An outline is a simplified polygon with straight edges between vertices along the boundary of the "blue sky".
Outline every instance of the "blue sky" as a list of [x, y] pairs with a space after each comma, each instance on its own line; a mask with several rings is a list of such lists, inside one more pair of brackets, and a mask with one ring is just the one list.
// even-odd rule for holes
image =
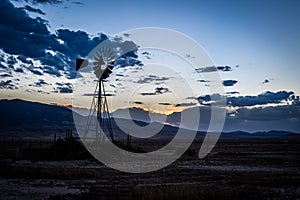
[[[206, 49], [208, 53], [217, 65], [228, 65], [232, 66], [239, 65], [240, 68], [225, 76], [229, 78], [236, 77], [241, 81], [236, 87], [242, 94], [256, 94], [264, 90], [291, 90], [300, 93], [298, 77], [300, 73], [299, 61], [300, 43], [300, 18], [299, 11], [300, 3], [296, 1], [201, 1], [126, 1], [122, 0], [112, 1], [88, 1], [82, 1], [82, 5], [67, 1], [56, 5], [42, 4], [36, 5], [47, 14], [43, 17], [49, 21], [50, 28], [53, 32], [61, 27], [73, 30], [82, 30], [94, 35], [101, 32], [111, 35], [130, 29], [144, 27], [160, 27], [173, 29], [189, 36], [195, 40]], [[266, 79], [272, 79], [269, 84], [260, 85]], [[23, 3], [14, 2], [18, 5]]]
[[[99, 33], [103, 33], [109, 36], [131, 29], [145, 27], [159, 27], [172, 29], [183, 33], [192, 38], [205, 49], [217, 66], [230, 66], [230, 70], [226, 71], [219, 70], [222, 79], [227, 81], [224, 88], [226, 92], [235, 92], [233, 102], [243, 99], [249, 101], [246, 95], [259, 99], [257, 104], [250, 106], [280, 106], [284, 104], [286, 109], [296, 109], [286, 106], [286, 104], [299, 105], [294, 96], [300, 95], [299, 79], [300, 69], [299, 65], [300, 39], [300, 1], [154, 1], [127, 1], [123, 0], [109, 1], [88, 0], [84, 1], [58, 0], [21, 0], [13, 1], [3, 0], [0, 6], [7, 9], [1, 13], [5, 17], [0, 20], [2, 38], [0, 42], [2, 71], [0, 82], [1, 98], [18, 98], [49, 103], [58, 103], [71, 104], [74, 79], [74, 72], [70, 73], [75, 57], [79, 55], [83, 56], [102, 39], [88, 40], [92, 38], [97, 38]], [[26, 40], [19, 39], [24, 35], [33, 43], [32, 48], [25, 44]], [[85, 51], [71, 44], [71, 41], [80, 41], [76, 44], [81, 46], [84, 41]], [[69, 38], [68, 46], [61, 47], [56, 41], [64, 42], [64, 46]], [[250, 105], [238, 103], [237, 110]], [[61, 66], [52, 63], [59, 61]], [[290, 117], [299, 120], [299, 116]], [[23, 28], [25, 21], [28, 28]], [[57, 31], [63, 28], [67, 31]], [[51, 55], [57, 51], [60, 54]], [[18, 11], [22, 9], [23, 15]], [[16, 61], [10, 57], [12, 54]], [[20, 57], [25, 52], [26, 56]], [[262, 94], [267, 94], [267, 99]], [[261, 97], [265, 100], [262, 104]], [[22, 46], [21, 51], [18, 46]], [[83, 31], [79, 33], [74, 31]], [[278, 99], [278, 95], [282, 97]]]

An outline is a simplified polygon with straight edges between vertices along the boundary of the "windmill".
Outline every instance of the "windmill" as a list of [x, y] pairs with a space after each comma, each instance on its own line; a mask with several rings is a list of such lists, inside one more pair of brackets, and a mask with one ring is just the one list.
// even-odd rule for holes
[[[97, 77], [95, 90], [94, 92], [90, 110], [84, 133], [84, 138], [86, 139], [88, 134], [90, 130], [91, 125], [95, 119], [96, 128], [95, 132], [96, 132], [95, 136], [97, 141], [104, 142], [105, 138], [104, 135], [106, 130], [109, 135], [112, 141], [114, 141], [114, 137], [112, 129], [111, 119], [107, 100], [107, 96], [104, 83], [111, 73], [115, 63], [115, 59], [113, 51], [107, 47], [103, 47], [96, 52], [94, 57], [93, 64], [93, 69], [94, 73]], [[88, 60], [77, 58], [76, 61], [76, 69], [77, 71], [82, 68], [88, 66], [89, 62]], [[95, 114], [96, 111], [96, 119], [93, 117]]]

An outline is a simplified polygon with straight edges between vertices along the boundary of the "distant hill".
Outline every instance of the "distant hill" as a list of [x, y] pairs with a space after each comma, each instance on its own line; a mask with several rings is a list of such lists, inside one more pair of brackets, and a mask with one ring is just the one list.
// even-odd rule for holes
[[[0, 130], [0, 136], [20, 136], [43, 137], [49, 137], [55, 133], [62, 136], [65, 134], [65, 130], [69, 128], [73, 129], [74, 133], [76, 131], [73, 119], [72, 110], [66, 107], [44, 104], [16, 99], [14, 100], [0, 100], [0, 109], [1, 113], [0, 118], [1, 123]], [[134, 119], [136, 124], [140, 126], [148, 126], [150, 122], [156, 124], [161, 127], [163, 126], [162, 130], [153, 138], [173, 138], [178, 130], [178, 127], [169, 125], [168, 124], [172, 124], [172, 120], [180, 117], [180, 113], [174, 113], [166, 117], [166, 116], [159, 114], [152, 114], [150, 119], [149, 113], [139, 108], [129, 108], [128, 110], [122, 109], [115, 111], [112, 116], [124, 125], [128, 125], [130, 119]], [[281, 131], [271, 130], [273, 131], [250, 133], [241, 131], [227, 132], [222, 133], [221, 137], [225, 139], [238, 138], [299, 138], [300, 134], [297, 134], [285, 131]], [[123, 131], [117, 126], [113, 118], [112, 122], [114, 134], [118, 136], [124, 135]], [[157, 122], [163, 118], [166, 118], [167, 125], [163, 125]], [[202, 138], [205, 133], [198, 131], [198, 137]], [[128, 119], [128, 112], [130, 113], [130, 117]], [[188, 132], [190, 130], [182, 129]]]
[[64, 134], [65, 129], [70, 128], [74, 128], [73, 118], [72, 115], [72, 111], [65, 107], [44, 104], [35, 102], [31, 102], [17, 99], [13, 100], [0, 100], [0, 108], [1, 112], [0, 119], [1, 120], [0, 133], [1, 135], [24, 136], [45, 136], [53, 134], [58, 132], [59, 133]]

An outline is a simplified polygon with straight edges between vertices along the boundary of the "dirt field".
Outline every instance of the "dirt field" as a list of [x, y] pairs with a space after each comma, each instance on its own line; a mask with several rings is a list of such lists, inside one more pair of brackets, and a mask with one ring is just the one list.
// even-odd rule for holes
[[195, 143], [185, 156], [171, 165], [158, 171], [144, 174], [129, 174], [110, 169], [92, 159], [65, 161], [33, 161], [14, 159], [1, 159], [0, 164], [0, 199], [126, 199], [144, 199], [148, 200], [161, 199], [300, 199], [300, 142], [252, 140], [254, 141], [221, 141], [205, 159], [197, 159], [197, 152], [200, 144]]

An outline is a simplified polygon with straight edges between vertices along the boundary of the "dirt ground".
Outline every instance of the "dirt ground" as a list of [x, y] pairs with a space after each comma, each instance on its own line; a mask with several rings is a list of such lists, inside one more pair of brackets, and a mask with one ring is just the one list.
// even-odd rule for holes
[[190, 150], [180, 159], [169, 166], [158, 171], [142, 174], [128, 174], [111, 169], [92, 159], [64, 161], [33, 161], [14, 159], [1, 159], [0, 164], [0, 199], [126, 199], [241, 199], [300, 199], [300, 142], [255, 140], [249, 141], [236, 141], [221, 141], [205, 159], [196, 158], [200, 143], [194, 143]]

